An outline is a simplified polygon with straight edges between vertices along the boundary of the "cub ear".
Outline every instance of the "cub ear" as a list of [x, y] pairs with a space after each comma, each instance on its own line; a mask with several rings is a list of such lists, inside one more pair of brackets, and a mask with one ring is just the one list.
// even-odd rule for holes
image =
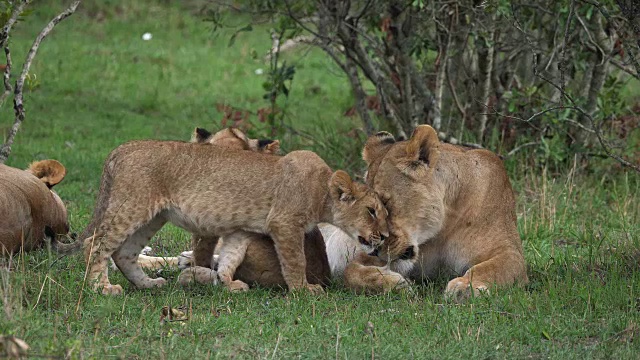
[[212, 135], [212, 133], [202, 128], [196, 127], [193, 133], [191, 138], [191, 142], [198, 143], [205, 143]]
[[280, 144], [279, 140], [262, 139], [258, 139], [258, 147], [262, 152], [270, 154], [276, 154], [279, 152], [280, 148]]
[[434, 168], [439, 157], [439, 146], [440, 142], [436, 132], [430, 125], [419, 125], [414, 131], [406, 147], [406, 154], [409, 159], [415, 163], [418, 162], [422, 163], [430, 168]]
[[331, 178], [329, 187], [331, 196], [334, 201], [343, 201], [350, 202], [355, 201], [356, 197], [355, 190], [356, 192], [356, 187], [351, 178], [345, 171], [339, 170], [333, 174]]
[[51, 188], [63, 180], [66, 174], [66, 170], [64, 166], [59, 162], [55, 160], [44, 160], [31, 163], [27, 171], [38, 178], [47, 185], [48, 188]]
[[232, 134], [233, 136], [242, 141], [246, 143], [248, 143], [248, 138], [246, 134], [239, 129], [237, 128], [229, 127], [228, 129]]
[[372, 136], [368, 138], [363, 149], [362, 155], [365, 162], [369, 165], [377, 159], [386, 153], [392, 144], [394, 144], [396, 141], [393, 135], [385, 131], [381, 131]]

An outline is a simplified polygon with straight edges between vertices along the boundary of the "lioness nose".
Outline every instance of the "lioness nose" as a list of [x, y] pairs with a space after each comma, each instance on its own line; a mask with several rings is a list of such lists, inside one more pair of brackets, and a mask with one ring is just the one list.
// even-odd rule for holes
[[369, 244], [364, 237], [360, 236], [358, 236], [358, 241], [363, 245], [369, 245]]

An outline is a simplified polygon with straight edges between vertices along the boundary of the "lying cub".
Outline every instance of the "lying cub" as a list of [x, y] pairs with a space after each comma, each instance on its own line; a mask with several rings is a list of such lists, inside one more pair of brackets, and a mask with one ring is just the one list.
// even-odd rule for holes
[[165, 279], [151, 279], [142, 270], [137, 262], [141, 250], [148, 241], [166, 222], [170, 222], [200, 237], [222, 236], [226, 237], [240, 231], [268, 234], [273, 239], [285, 281], [290, 289], [304, 288], [314, 292], [321, 291], [321, 286], [308, 283], [305, 274], [304, 233], [312, 229], [320, 222], [333, 223], [351, 236], [376, 242], [387, 236], [386, 212], [377, 196], [364, 185], [352, 182], [348, 174], [342, 171], [332, 172], [323, 160], [311, 151], [295, 151], [282, 157], [222, 147], [171, 141], [135, 141], [120, 146], [113, 151], [106, 160], [101, 181], [100, 192], [92, 222], [95, 233], [85, 239], [85, 251], [90, 281], [105, 294], [121, 294], [122, 286], [110, 284], [107, 274], [107, 262], [111, 255], [125, 276], [140, 289], [164, 285]]

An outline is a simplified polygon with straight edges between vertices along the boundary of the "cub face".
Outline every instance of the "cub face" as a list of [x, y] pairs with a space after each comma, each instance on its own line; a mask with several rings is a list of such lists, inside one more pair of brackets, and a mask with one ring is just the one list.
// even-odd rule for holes
[[388, 212], [379, 198], [368, 186], [352, 181], [350, 177], [346, 172], [339, 170], [332, 175], [329, 188], [333, 204], [333, 212], [334, 224], [342, 228], [348, 234], [359, 242], [366, 253], [374, 255], [382, 248], [385, 240], [389, 235], [387, 220]]
[[214, 134], [202, 128], [196, 128], [192, 135], [191, 142], [204, 144], [208, 143], [235, 149], [249, 150], [267, 154], [279, 154], [280, 146], [279, 140], [261, 139], [250, 139], [240, 130], [236, 128], [228, 128], [221, 130]]
[[427, 125], [422, 125], [417, 127], [409, 140], [396, 142], [391, 134], [382, 132], [370, 137], [365, 145], [362, 156], [368, 165], [367, 182], [379, 195], [389, 211], [389, 223], [391, 234], [384, 247], [378, 254], [382, 260], [407, 260], [412, 261], [417, 258], [418, 245], [435, 236], [440, 230], [444, 222], [445, 210], [443, 201], [446, 190], [442, 182], [438, 180], [435, 170], [440, 156], [438, 136], [434, 129]]

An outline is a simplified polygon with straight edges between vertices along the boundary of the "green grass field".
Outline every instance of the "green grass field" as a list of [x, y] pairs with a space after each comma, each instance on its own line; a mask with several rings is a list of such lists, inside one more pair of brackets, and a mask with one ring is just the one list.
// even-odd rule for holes
[[[120, 273], [112, 271], [111, 280], [124, 286], [125, 296], [108, 298], [83, 288], [84, 262], [80, 255], [61, 257], [44, 249], [11, 259], [12, 270], [0, 269], [0, 334], [17, 336], [31, 345], [31, 356], [94, 358], [114, 357], [131, 358], [395, 358], [637, 358], [640, 351], [640, 184], [636, 173], [622, 171], [606, 162], [611, 170], [599, 175], [574, 177], [571, 169], [552, 176], [541, 169], [525, 168], [526, 159], [512, 159], [507, 163], [518, 198], [518, 222], [529, 267], [530, 284], [523, 288], [502, 289], [460, 305], [446, 302], [442, 294], [448, 278], [415, 285], [415, 293], [378, 296], [354, 295], [337, 282], [319, 297], [258, 288], [244, 294], [231, 294], [221, 288], [198, 286], [185, 289], [176, 284], [177, 270], [162, 271], [171, 284], [159, 290], [135, 290]], [[89, 221], [97, 193], [104, 158], [117, 145], [132, 139], [188, 139], [195, 126], [220, 127], [216, 102], [256, 111], [268, 105], [262, 97], [264, 76], [256, 75], [254, 70], [268, 66], [262, 59], [271, 45], [267, 25], [239, 35], [233, 48], [227, 46], [232, 29], [212, 34], [209, 25], [193, 14], [195, 7], [170, 6], [163, 2], [107, 1], [100, 5], [82, 4], [79, 12], [59, 25], [44, 42], [30, 72], [35, 76], [25, 97], [27, 116], [7, 164], [22, 168], [35, 159], [58, 158], [68, 169], [67, 178], [55, 188], [68, 205], [72, 229], [79, 232]], [[316, 150], [332, 167], [360, 171], [364, 165], [358, 158], [363, 138], [344, 136], [359, 124], [341, 114], [353, 104], [347, 82], [331, 62], [319, 52], [300, 50], [285, 56], [298, 66], [288, 106], [288, 124], [304, 134], [284, 137], [284, 149], [306, 148]], [[29, 46], [46, 21], [67, 5], [56, 0], [35, 6], [36, 12], [18, 25], [11, 41], [15, 75]], [[165, 227], [151, 242], [157, 254], [171, 256], [189, 248], [189, 235], [174, 227]], [[189, 321], [160, 323], [163, 306], [185, 307]], [[4, 133], [14, 121], [10, 102], [0, 112], [0, 133]], [[145, 31], [154, 34], [150, 42], [140, 39]], [[243, 19], [228, 19], [241, 27]], [[251, 133], [262, 135], [258, 126]]]

